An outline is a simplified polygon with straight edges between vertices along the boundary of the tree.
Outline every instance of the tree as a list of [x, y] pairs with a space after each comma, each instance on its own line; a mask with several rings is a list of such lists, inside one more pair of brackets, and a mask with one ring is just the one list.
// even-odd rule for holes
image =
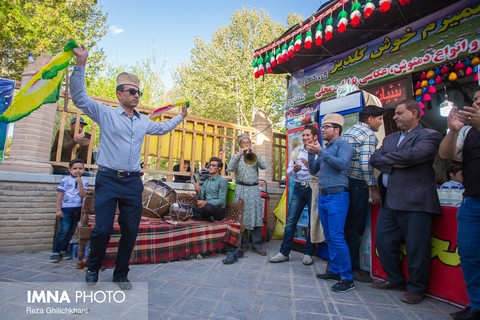
[[86, 45], [90, 50], [89, 70], [90, 74], [100, 69], [100, 63], [104, 56], [103, 50], [97, 46], [98, 41], [107, 33], [106, 16], [102, 11], [96, 0], [9, 0], [0, 2], [0, 44], [1, 77], [19, 80], [21, 74], [27, 63], [29, 54], [47, 53], [53, 55], [60, 53], [71, 38]]
[[128, 72], [136, 74], [140, 79], [140, 89], [144, 92], [139, 104], [149, 107], [156, 108], [161, 106], [163, 102], [163, 98], [165, 90], [165, 86], [161, 78], [166, 62], [162, 60], [153, 52], [152, 57], [140, 60], [134, 66], [122, 65], [115, 66], [111, 65], [107, 65], [105, 70], [96, 77], [86, 81], [86, 88], [87, 94], [95, 96], [117, 100], [116, 91], [116, 78], [119, 73], [124, 72]]
[[[255, 79], [253, 73], [252, 62], [255, 49], [263, 46], [282, 34], [287, 29], [283, 25], [272, 20], [264, 10], [260, 12], [254, 9], [243, 8], [232, 14], [230, 24], [219, 28], [213, 34], [209, 43], [199, 38], [194, 39], [194, 47], [191, 52], [191, 61], [178, 66], [174, 78], [175, 89], [178, 95], [177, 99], [191, 100], [193, 114], [219, 120], [250, 126], [254, 116], [260, 109], [265, 109], [270, 116], [273, 122], [284, 126], [283, 113], [283, 108], [286, 92], [286, 83], [284, 75], [269, 75], [263, 79]], [[296, 15], [289, 15], [289, 24], [297, 23], [300, 17]]]

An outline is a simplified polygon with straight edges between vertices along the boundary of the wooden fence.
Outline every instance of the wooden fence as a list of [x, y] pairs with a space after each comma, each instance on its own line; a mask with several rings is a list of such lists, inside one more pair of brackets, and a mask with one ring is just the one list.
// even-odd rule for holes
[[[197, 170], [204, 168], [211, 156], [220, 157], [226, 165], [236, 150], [236, 137], [240, 134], [245, 132], [252, 136], [255, 132], [254, 128], [213, 120], [193, 115], [189, 115], [180, 125], [168, 134], [161, 136], [146, 135], [142, 149], [143, 172], [154, 174], [159, 174], [167, 176], [167, 181], [172, 181], [173, 167], [178, 162], [182, 169], [184, 160], [190, 160], [191, 166]], [[99, 142], [99, 132], [97, 124], [84, 115], [82, 111], [76, 108], [69, 108], [68, 105], [73, 106], [73, 102], [62, 107], [59, 102], [56, 127], [59, 132], [59, 140], [56, 159], [50, 163], [54, 165], [68, 166], [68, 163], [60, 161], [64, 131], [71, 129], [65, 124], [69, 124], [73, 117], [78, 116], [74, 131], [76, 135], [79, 131], [79, 117], [83, 116], [89, 125], [88, 130], [91, 134], [86, 167], [95, 169], [96, 165], [92, 162], [92, 155]], [[274, 159], [275, 174], [272, 180], [280, 181], [283, 173], [285, 165], [281, 162], [285, 160], [285, 134], [282, 141], [281, 135], [275, 134], [280, 142], [273, 147], [273, 154], [279, 153]], [[92, 97], [97, 102], [114, 107], [118, 106], [118, 101], [97, 97]], [[154, 110], [148, 107], [140, 106], [135, 109], [146, 116]], [[163, 121], [173, 117], [178, 113], [166, 112], [158, 120]], [[225, 164], [221, 174], [225, 175]], [[184, 175], [189, 175], [184, 172], [175, 174]], [[71, 158], [75, 157], [74, 150]]]

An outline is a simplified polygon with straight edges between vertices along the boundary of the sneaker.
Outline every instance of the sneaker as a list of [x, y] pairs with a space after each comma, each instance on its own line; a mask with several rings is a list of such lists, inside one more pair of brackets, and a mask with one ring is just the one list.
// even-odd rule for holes
[[317, 274], [316, 277], [323, 280], [329, 280], [340, 281], [341, 279], [340, 275], [333, 274], [332, 272], [328, 271], [327, 271], [323, 274]]
[[341, 278], [336, 284], [332, 286], [332, 290], [335, 292], [346, 292], [355, 289], [355, 286], [353, 280], [349, 280]]
[[61, 255], [63, 260], [68, 260], [72, 259], [72, 254], [71, 252], [61, 251]]
[[289, 256], [284, 256], [283, 254], [279, 253], [278, 254], [270, 258], [269, 257], [269, 262], [272, 263], [278, 263], [282, 262], [289, 261]]
[[62, 258], [59, 253], [52, 253], [50, 257], [49, 262], [53, 263], [57, 263], [57, 262], [61, 261]]
[[304, 263], [302, 264], [309, 266], [307, 265], [312, 265], [314, 262], [312, 258], [312, 256], [305, 254], [302, 262]]

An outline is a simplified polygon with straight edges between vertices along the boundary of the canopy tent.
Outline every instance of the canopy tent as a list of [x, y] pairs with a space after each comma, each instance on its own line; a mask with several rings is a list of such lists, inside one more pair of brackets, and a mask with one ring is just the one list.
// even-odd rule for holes
[[[309, 18], [302, 22], [293, 26], [282, 35], [270, 43], [254, 51], [254, 68], [266, 70], [276, 74], [292, 73], [362, 45], [391, 32], [404, 27], [428, 15], [446, 8], [457, 1], [451, 0], [416, 0], [412, 1], [408, 0], [335, 0], [325, 4]], [[291, 44], [299, 43], [299, 35], [301, 42], [300, 46], [290, 52], [290, 56], [286, 62], [283, 58], [283, 63], [278, 64], [277, 53], [286, 47], [292, 49]], [[317, 30], [321, 24], [322, 34], [322, 45], [315, 45]], [[312, 34], [312, 43], [310, 48], [305, 48], [305, 42], [309, 29]], [[358, 26], [352, 27], [353, 15], [359, 15]], [[374, 5], [371, 15], [366, 19], [366, 11]], [[332, 29], [331, 38], [327, 41], [327, 29]], [[340, 22], [346, 23], [346, 27], [343, 32]], [[275, 57], [275, 62], [271, 63], [272, 51]], [[471, 0], [472, 5], [478, 2]], [[266, 65], [270, 62], [270, 68]], [[259, 61], [263, 62], [261, 67]], [[346, 16], [346, 20], [341, 18]], [[331, 27], [327, 28], [330, 23]]]

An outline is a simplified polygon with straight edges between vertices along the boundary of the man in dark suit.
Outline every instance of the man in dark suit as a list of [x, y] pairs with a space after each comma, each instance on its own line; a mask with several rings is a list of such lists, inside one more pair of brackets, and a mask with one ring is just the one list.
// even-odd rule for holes
[[[382, 207], [378, 218], [375, 235], [376, 245], [383, 270], [387, 273], [387, 281], [373, 284], [374, 288], [385, 290], [403, 290], [406, 286], [407, 292], [400, 298], [404, 303], [416, 304], [422, 301], [428, 285], [431, 249], [432, 215], [442, 214], [436, 190], [434, 169], [432, 165], [443, 135], [434, 130], [423, 128], [420, 123], [421, 109], [418, 103], [412, 100], [405, 100], [400, 102], [395, 111], [394, 120], [401, 131], [393, 133], [384, 139], [382, 147], [371, 156], [371, 164], [383, 173], [379, 181], [379, 186], [382, 197]], [[405, 240], [408, 262], [409, 281], [407, 287], [399, 259], [400, 254], [399, 247], [402, 236]]]

